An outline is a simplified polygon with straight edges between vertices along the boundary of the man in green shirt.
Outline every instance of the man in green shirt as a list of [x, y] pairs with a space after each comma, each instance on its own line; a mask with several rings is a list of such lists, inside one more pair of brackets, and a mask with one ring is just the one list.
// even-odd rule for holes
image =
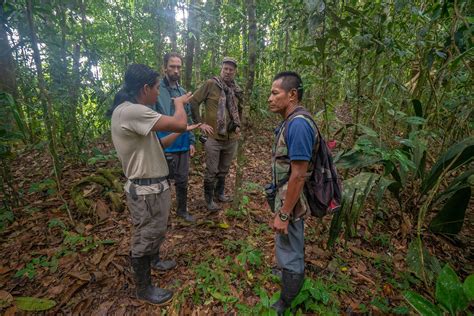
[[[228, 173], [232, 161], [235, 157], [240, 133], [242, 108], [242, 90], [234, 80], [237, 68], [237, 62], [234, 58], [226, 57], [223, 60], [220, 75], [207, 80], [193, 95], [189, 102], [192, 106], [193, 117], [195, 123], [204, 123], [199, 127], [209, 137], [204, 145], [206, 154], [206, 169], [204, 179], [204, 193], [207, 209], [210, 211], [216, 211], [221, 208], [213, 201], [215, 196], [219, 202], [229, 202], [233, 198], [225, 196], [225, 178]], [[204, 118], [202, 118], [199, 112], [199, 107], [202, 102], [204, 105]]]

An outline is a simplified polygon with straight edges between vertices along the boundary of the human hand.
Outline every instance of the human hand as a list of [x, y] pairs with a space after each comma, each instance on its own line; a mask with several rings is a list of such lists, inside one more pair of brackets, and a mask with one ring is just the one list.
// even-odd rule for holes
[[201, 126], [202, 123], [199, 123], [195, 124], [187, 125], [187, 127], [186, 131], [191, 131]]
[[203, 123], [200, 127], [201, 131], [205, 134], [208, 135], [213, 135], [213, 129], [210, 125]]
[[192, 97], [192, 93], [190, 92], [187, 93], [179, 97], [173, 98], [175, 106], [183, 106], [188, 103], [191, 97]]
[[194, 145], [190, 145], [190, 151], [189, 149], [190, 155], [192, 158], [195, 154], [196, 150]]
[[282, 221], [278, 215], [278, 213], [276, 213], [273, 219], [272, 218], [270, 222], [270, 226], [276, 233], [283, 234], [288, 234], [288, 228], [289, 220], [285, 221]]

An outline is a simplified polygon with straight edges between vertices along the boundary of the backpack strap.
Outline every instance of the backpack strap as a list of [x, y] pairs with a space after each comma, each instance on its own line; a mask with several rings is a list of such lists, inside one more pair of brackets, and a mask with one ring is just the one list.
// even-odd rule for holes
[[[312, 117], [311, 113], [301, 106], [298, 106], [284, 121], [281, 126], [280, 132], [278, 133], [277, 138], [281, 137], [281, 133], [283, 132], [283, 136], [286, 142], [288, 135], [288, 128], [289, 124], [295, 117], [299, 116], [303, 116], [311, 121], [313, 129], [317, 133], [317, 137], [316, 142], [313, 147], [311, 162], [312, 162], [319, 147], [319, 143], [321, 136], [317, 125]], [[276, 188], [282, 187], [289, 179], [289, 175], [282, 179], [276, 184]]]

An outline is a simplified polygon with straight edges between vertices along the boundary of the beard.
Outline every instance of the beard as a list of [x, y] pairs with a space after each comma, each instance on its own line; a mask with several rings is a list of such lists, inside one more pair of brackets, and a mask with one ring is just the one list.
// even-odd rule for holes
[[172, 75], [168, 75], [168, 77], [169, 81], [176, 82], [178, 82], [180, 78], [180, 77], [179, 73], [178, 75], [174, 75], [174, 74]]

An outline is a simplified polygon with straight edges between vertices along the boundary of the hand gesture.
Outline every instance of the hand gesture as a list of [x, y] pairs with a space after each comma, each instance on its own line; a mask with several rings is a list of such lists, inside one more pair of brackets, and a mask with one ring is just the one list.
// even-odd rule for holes
[[175, 106], [183, 106], [188, 103], [191, 97], [192, 97], [192, 93], [190, 92], [187, 93], [179, 97], [173, 98]]
[[195, 124], [187, 125], [187, 127], [186, 131], [191, 131], [201, 126], [202, 124], [203, 123], [199, 123]]
[[210, 125], [203, 123], [200, 127], [201, 131], [205, 134], [208, 135], [213, 135], [213, 129]]

